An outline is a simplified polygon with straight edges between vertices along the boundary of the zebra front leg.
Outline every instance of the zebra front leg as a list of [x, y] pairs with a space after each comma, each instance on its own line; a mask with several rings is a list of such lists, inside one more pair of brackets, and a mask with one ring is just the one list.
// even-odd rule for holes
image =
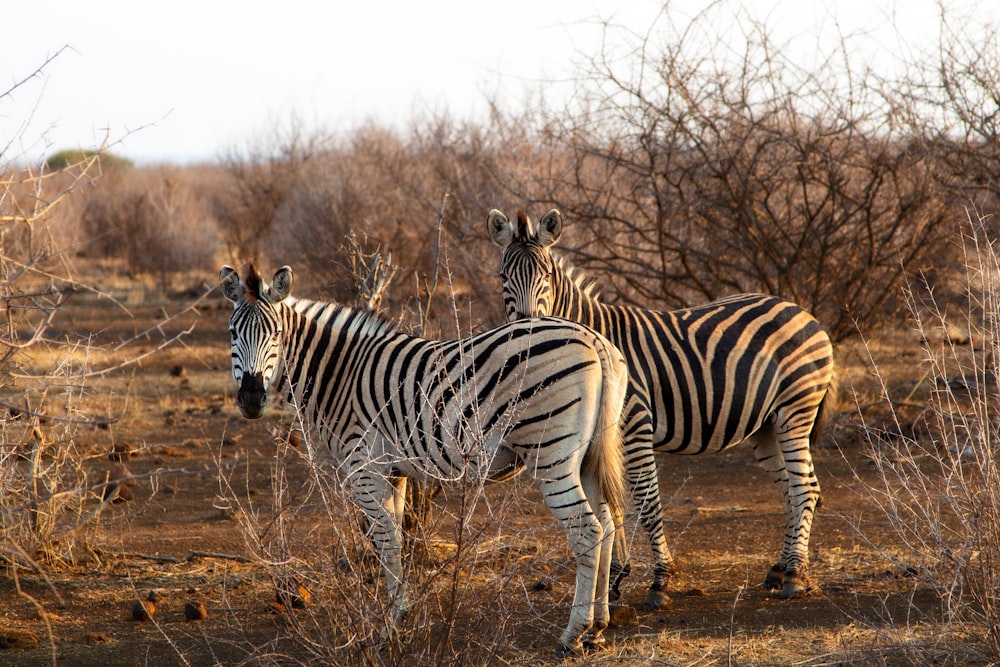
[[[627, 446], [628, 458], [626, 462], [630, 492], [640, 523], [649, 541], [653, 556], [653, 581], [641, 608], [647, 611], [663, 609], [671, 605], [668, 589], [669, 578], [675, 573], [673, 560], [665, 539], [655, 457], [652, 448], [647, 445], [641, 444], [633, 449]], [[617, 600], [618, 587], [624, 575], [620, 575], [613, 583], [614, 595]], [[630, 568], [626, 560], [625, 575]]]
[[383, 642], [394, 633], [409, 611], [409, 604], [403, 579], [401, 558], [402, 546], [401, 524], [397, 518], [397, 511], [402, 505], [402, 500], [398, 497], [404, 488], [397, 488], [396, 481], [375, 472], [359, 471], [351, 479], [356, 501], [368, 520], [368, 536], [372, 542], [383, 568], [387, 590], [392, 606], [391, 618], [382, 636]]
[[609, 599], [614, 602], [621, 598], [620, 585], [625, 578], [631, 574], [630, 557], [624, 523], [624, 516], [618, 513], [614, 521], [614, 538], [609, 568]]

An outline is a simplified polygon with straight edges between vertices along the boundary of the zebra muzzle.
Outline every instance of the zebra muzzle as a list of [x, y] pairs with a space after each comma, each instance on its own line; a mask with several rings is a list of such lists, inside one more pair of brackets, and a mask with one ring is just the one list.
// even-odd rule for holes
[[250, 374], [243, 374], [236, 398], [237, 406], [245, 418], [254, 419], [261, 417], [267, 404], [267, 393], [262, 374], [258, 373]]

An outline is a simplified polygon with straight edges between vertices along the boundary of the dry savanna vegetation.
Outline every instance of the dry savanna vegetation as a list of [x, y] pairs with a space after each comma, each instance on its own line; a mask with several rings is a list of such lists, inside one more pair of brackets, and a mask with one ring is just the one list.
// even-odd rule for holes
[[[1000, 276], [996, 219], [1000, 149], [1000, 46], [995, 33], [942, 14], [945, 38], [887, 72], [857, 61], [850, 39], [810, 69], [770, 40], [766, 25], [746, 19], [740, 48], [712, 28], [730, 3], [720, 3], [681, 26], [667, 12], [624, 53], [599, 53], [582, 65], [571, 104], [555, 108], [542, 93], [521, 111], [495, 99], [491, 118], [474, 122], [441, 115], [414, 118], [406, 130], [367, 124], [336, 135], [290, 123], [204, 166], [136, 166], [116, 156], [114, 144], [53, 154], [44, 164], [22, 164], [10, 145], [0, 147], [0, 577], [0, 661], [6, 664], [809, 665], [995, 664], [1000, 658], [1000, 425], [997, 359]], [[573, 562], [566, 540], [528, 480], [483, 488], [472, 482], [414, 496], [405, 562], [415, 609], [398, 635], [380, 642], [390, 609], [377, 560], [342, 483], [310, 455], [316, 445], [281, 399], [261, 421], [245, 422], [235, 408], [226, 329], [230, 306], [216, 290], [219, 265], [255, 261], [265, 273], [287, 262], [296, 272], [295, 292], [379, 310], [408, 332], [449, 339], [501, 323], [496, 249], [485, 239], [485, 214], [492, 207], [538, 215], [557, 206], [567, 224], [559, 250], [597, 282], [606, 300], [668, 310], [739, 292], [762, 291], [793, 299], [818, 316], [837, 345], [840, 405], [814, 455], [824, 498], [813, 530], [811, 574], [819, 587], [801, 600], [777, 600], [759, 586], [782, 538], [780, 499], [746, 446], [712, 457], [660, 457], [660, 476], [670, 545], [679, 565], [668, 610], [637, 612], [649, 580], [650, 555], [634, 516], [627, 517], [634, 562], [605, 650], [559, 659], [553, 649], [572, 602]]]

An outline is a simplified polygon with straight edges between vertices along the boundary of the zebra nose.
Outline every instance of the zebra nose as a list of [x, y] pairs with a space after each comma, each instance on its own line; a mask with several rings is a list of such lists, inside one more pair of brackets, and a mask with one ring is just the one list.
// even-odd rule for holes
[[267, 404], [267, 394], [261, 373], [245, 373], [242, 378], [236, 398], [237, 406], [245, 418], [254, 419], [261, 417]]

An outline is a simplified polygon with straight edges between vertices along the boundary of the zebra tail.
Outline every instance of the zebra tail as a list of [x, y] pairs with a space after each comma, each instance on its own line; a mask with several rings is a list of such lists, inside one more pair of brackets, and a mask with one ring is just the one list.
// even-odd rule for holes
[[623, 439], [620, 420], [625, 398], [627, 382], [627, 372], [623, 360], [618, 364], [613, 363], [613, 354], [618, 354], [616, 349], [601, 344], [599, 351], [603, 373], [601, 403], [595, 432], [584, 460], [585, 471], [594, 476], [612, 514], [622, 516], [625, 510], [626, 494]]
[[823, 436], [834, 416], [838, 412], [839, 396], [839, 386], [836, 377], [832, 377], [828, 385], [827, 390], [817, 410], [817, 416], [814, 422], [809, 438], [811, 447], [815, 447], [819, 438]]

